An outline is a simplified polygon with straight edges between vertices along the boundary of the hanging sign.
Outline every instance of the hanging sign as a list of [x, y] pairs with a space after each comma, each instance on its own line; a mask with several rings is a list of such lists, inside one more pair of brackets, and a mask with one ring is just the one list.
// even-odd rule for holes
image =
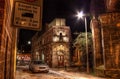
[[[21, 2], [17, 1], [16, 0], [15, 5], [13, 17], [13, 26], [16, 26], [21, 28], [32, 29], [40, 30], [42, 25], [42, 8], [41, 7], [43, 6], [39, 6], [36, 2], [38, 0], [25, 0], [25, 2]], [[31, 3], [33, 4], [30, 4]]]

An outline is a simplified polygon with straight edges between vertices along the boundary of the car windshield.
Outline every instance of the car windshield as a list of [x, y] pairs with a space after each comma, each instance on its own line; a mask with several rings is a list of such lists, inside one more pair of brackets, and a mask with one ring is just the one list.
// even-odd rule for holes
[[46, 64], [42, 61], [34, 61], [34, 64]]

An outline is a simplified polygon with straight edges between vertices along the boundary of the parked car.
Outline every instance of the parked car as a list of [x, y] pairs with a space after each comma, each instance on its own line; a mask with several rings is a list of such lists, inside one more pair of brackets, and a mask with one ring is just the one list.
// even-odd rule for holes
[[49, 66], [44, 62], [40, 60], [39, 61], [37, 60], [33, 60], [35, 61], [31, 61], [29, 65], [29, 70], [31, 70], [33, 72], [49, 72]]

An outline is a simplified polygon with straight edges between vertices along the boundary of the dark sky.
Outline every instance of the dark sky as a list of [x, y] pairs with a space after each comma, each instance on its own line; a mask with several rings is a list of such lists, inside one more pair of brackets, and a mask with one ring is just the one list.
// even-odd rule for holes
[[[45, 23], [49, 23], [55, 18], [65, 18], [66, 20], [66, 25], [69, 26], [70, 26], [72, 32], [77, 31], [84, 31], [84, 21], [80, 20], [78, 22], [77, 17], [75, 17], [77, 11], [79, 11], [83, 10], [85, 14], [86, 13], [89, 13], [90, 5], [90, 0], [43, 0], [44, 4], [43, 2], [43, 17], [42, 15], [43, 19], [42, 17], [43, 29], [45, 25]], [[21, 44], [26, 44], [28, 40], [30, 40], [32, 36], [37, 32], [32, 30], [27, 30], [24, 29], [20, 30], [19, 37], [19, 41], [18, 45]]]
[[[66, 20], [67, 26], [69, 26], [73, 29], [76, 30], [76, 28], [78, 29], [81, 24], [80, 22], [82, 21], [78, 21], [76, 17], [75, 16], [78, 10], [79, 11], [83, 10], [85, 12], [83, 13], [88, 13], [90, 8], [90, 0], [44, 0], [43, 15], [43, 26], [47, 21], [48, 23], [51, 22], [54, 18], [58, 17], [65, 18]], [[84, 26], [80, 26], [83, 27], [79, 29], [82, 30], [83, 30], [83, 28]]]

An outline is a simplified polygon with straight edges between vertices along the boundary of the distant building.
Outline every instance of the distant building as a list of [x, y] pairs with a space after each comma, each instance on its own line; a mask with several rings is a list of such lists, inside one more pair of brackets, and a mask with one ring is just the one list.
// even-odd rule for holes
[[16, 61], [17, 59], [16, 64], [19, 65], [28, 65], [31, 59], [31, 54], [29, 53], [25, 53], [27, 54], [23, 53], [25, 54], [19, 53], [16, 55]]
[[69, 65], [70, 61], [69, 63], [70, 57], [70, 46], [71, 34], [70, 27], [66, 26], [65, 23], [65, 19], [57, 18], [59, 19], [54, 19], [51, 23], [47, 25], [47, 29], [46, 30], [43, 34], [39, 35], [39, 32], [35, 34], [37, 35], [33, 36], [32, 41], [32, 56], [34, 60], [42, 60], [46, 62], [47, 62], [47, 64], [51, 67], [64, 67], [65, 65]]

